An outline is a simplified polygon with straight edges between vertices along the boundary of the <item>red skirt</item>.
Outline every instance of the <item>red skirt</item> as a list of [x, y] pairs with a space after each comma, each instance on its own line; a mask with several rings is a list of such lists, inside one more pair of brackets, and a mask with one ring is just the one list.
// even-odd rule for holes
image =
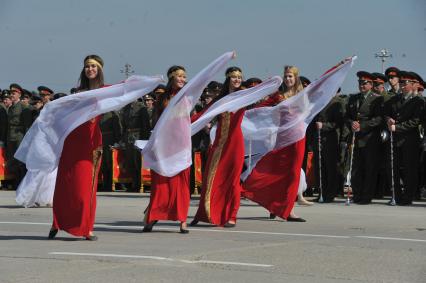
[[249, 176], [242, 185], [243, 189], [242, 195], [247, 198], [257, 203], [265, 208], [271, 213], [285, 219], [289, 216], [293, 208], [298, 192], [298, 188], [300, 180], [300, 173], [303, 160], [305, 145], [305, 138], [293, 144], [277, 150], [272, 151], [265, 155], [257, 164]]
[[83, 124], [70, 133], [65, 141], [59, 164], [53, 201], [53, 228], [63, 230], [75, 236], [88, 236], [93, 229], [95, 220], [97, 186], [99, 169], [101, 164], [102, 146], [102, 138], [98, 123], [98, 119], [90, 121]]
[[166, 177], [159, 174], [152, 170], [151, 171], [152, 183], [151, 187], [150, 202], [145, 219], [145, 223], [150, 223], [156, 220], [171, 220], [175, 221], [186, 222], [190, 201], [190, 193], [189, 189], [190, 177], [190, 167], [172, 177]]

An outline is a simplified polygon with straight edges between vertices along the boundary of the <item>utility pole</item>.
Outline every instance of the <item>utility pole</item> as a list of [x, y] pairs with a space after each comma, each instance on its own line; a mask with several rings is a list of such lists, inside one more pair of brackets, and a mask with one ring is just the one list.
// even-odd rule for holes
[[383, 48], [385, 49], [381, 49], [379, 52], [375, 54], [375, 58], [380, 58], [382, 63], [382, 72], [384, 75], [384, 65], [387, 58], [392, 58], [392, 55], [387, 49]]
[[133, 67], [129, 64], [127, 62], [124, 66], [124, 70], [119, 70], [121, 71], [119, 72], [124, 74], [126, 79], [130, 77], [129, 76], [135, 73], [131, 68]]

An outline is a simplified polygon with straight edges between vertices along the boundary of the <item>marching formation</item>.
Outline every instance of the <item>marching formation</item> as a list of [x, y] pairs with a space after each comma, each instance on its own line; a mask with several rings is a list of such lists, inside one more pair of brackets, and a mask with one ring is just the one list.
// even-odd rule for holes
[[[143, 232], [150, 232], [159, 220], [180, 221], [180, 233], [188, 234], [187, 221], [190, 197], [197, 169], [201, 171], [200, 203], [191, 227], [201, 221], [228, 228], [236, 227], [241, 196], [251, 200], [267, 209], [272, 219], [277, 216], [290, 221], [305, 222], [294, 211], [294, 202], [311, 205], [303, 196], [318, 196], [318, 202], [332, 203], [337, 195], [346, 195], [349, 203], [368, 204], [375, 198], [391, 197], [391, 205], [410, 205], [414, 199], [421, 197], [426, 169], [426, 143], [423, 135], [426, 124], [425, 100], [423, 94], [425, 83], [418, 74], [391, 67], [384, 73], [357, 72], [359, 93], [348, 95], [340, 94], [340, 87], [355, 58], [347, 58], [312, 82], [300, 75], [296, 66], [286, 66], [282, 78], [276, 77], [263, 81], [258, 78], [244, 79], [243, 70], [237, 67], [226, 68], [224, 83], [210, 80], [236, 55], [230, 51], [216, 60], [188, 82], [184, 66], [171, 66], [167, 72], [168, 83], [163, 86], [158, 78], [145, 79], [131, 78], [118, 85], [106, 86], [103, 77], [104, 61], [97, 55], [85, 57], [78, 88], [70, 90], [71, 95], [56, 93], [43, 85], [38, 88], [38, 93], [30, 92], [15, 83], [2, 92], [2, 104], [0, 108], [0, 141], [5, 151], [4, 179], [16, 190], [19, 185], [17, 201], [24, 206], [49, 204], [53, 206], [53, 223], [48, 237], [53, 240], [59, 230], [91, 240], [98, 239], [93, 233], [96, 208], [96, 190], [100, 190], [111, 191], [114, 185], [113, 151], [118, 149], [124, 158], [121, 170], [129, 171], [129, 179], [121, 188], [138, 193], [143, 182], [142, 159], [150, 166], [150, 202], [145, 211]], [[38, 189], [33, 195], [40, 194], [40, 188], [51, 193], [45, 202], [36, 201], [34, 196], [23, 196], [28, 201], [18, 201], [28, 190], [25, 184], [38, 183]], [[43, 150], [43, 144], [52, 156], [48, 162], [28, 162], [30, 147]], [[71, 115], [60, 116], [55, 109], [61, 101]], [[120, 98], [130, 93], [140, 98], [125, 104]], [[190, 157], [197, 153], [202, 164], [195, 169]], [[42, 172], [52, 173], [51, 182], [36, 178]], [[40, 139], [30, 141], [27, 136], [37, 137], [42, 134], [46, 141], [35, 146]], [[90, 107], [97, 110], [85, 118], [74, 113], [87, 113]], [[104, 92], [105, 100], [89, 99], [93, 94], [101, 97]], [[73, 96], [83, 99], [74, 103]], [[58, 119], [56, 125], [48, 119]]]

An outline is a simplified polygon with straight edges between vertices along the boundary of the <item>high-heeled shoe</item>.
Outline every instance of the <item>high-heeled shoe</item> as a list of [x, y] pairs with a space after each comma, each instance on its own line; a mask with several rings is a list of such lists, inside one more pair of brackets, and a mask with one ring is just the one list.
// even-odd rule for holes
[[186, 226], [186, 225], [185, 221], [184, 223], [181, 223], [180, 228], [180, 233], [183, 234], [188, 234], [189, 232], [189, 231]]
[[90, 236], [86, 236], [85, 239], [89, 241], [97, 241], [98, 239], [98, 237], [94, 235], [88, 235]]
[[236, 223], [230, 223], [228, 222], [224, 224], [224, 227], [227, 228], [232, 228], [236, 227]]
[[58, 229], [52, 229], [50, 231], [49, 230], [48, 239], [54, 239], [56, 236], [58, 232]]
[[153, 227], [158, 221], [156, 220], [148, 224], [144, 225], [144, 227], [142, 231], [143, 232], [152, 232]]
[[300, 217], [294, 217], [290, 216], [286, 218], [286, 221], [289, 222], [306, 222], [306, 220]]

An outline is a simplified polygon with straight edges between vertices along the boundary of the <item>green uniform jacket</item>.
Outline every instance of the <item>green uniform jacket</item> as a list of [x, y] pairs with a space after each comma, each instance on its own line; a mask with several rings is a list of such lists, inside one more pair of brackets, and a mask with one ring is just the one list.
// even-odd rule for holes
[[27, 131], [31, 126], [32, 122], [32, 116], [31, 109], [24, 105], [20, 102], [19, 102], [9, 107], [8, 112], [8, 126], [7, 141], [17, 142], [19, 146], [19, 144], [22, 140], [24, 136]]
[[421, 117], [424, 105], [422, 98], [418, 96], [410, 96], [405, 98], [403, 94], [399, 94], [394, 96], [386, 102], [385, 106], [384, 115], [393, 119], [396, 121], [395, 126], [395, 133], [396, 143], [398, 147], [405, 143], [406, 140], [410, 139], [419, 139], [420, 134], [419, 131], [419, 126], [421, 122]]
[[380, 131], [383, 118], [382, 116], [383, 112], [384, 97], [380, 95], [375, 94], [371, 91], [364, 96], [362, 93], [355, 94], [350, 96], [346, 108], [345, 123], [349, 130], [351, 130], [351, 123], [358, 120], [360, 124], [360, 131], [356, 135], [356, 143], [358, 147], [364, 147], [371, 141], [376, 140], [378, 141], [380, 137]]
[[114, 111], [110, 112], [108, 112], [102, 115], [99, 125], [102, 133], [102, 141], [104, 146], [109, 146], [119, 142], [121, 138], [122, 134], [122, 127], [120, 119], [118, 113]]

